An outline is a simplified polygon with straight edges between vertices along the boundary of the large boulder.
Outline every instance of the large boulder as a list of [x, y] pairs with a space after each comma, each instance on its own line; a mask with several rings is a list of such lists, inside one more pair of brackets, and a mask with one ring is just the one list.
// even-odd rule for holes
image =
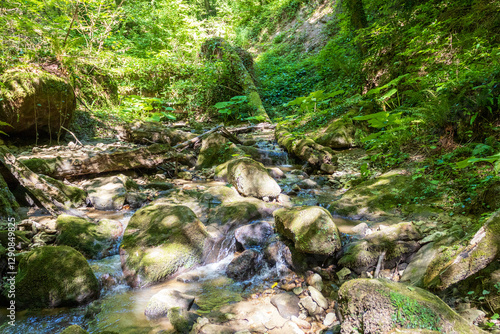
[[476, 233], [470, 241], [465, 246], [458, 242], [450, 247], [441, 247], [438, 254], [434, 258], [427, 268], [423, 281], [423, 285], [427, 288], [432, 288], [438, 290], [443, 290], [460, 281], [465, 279], [483, 269], [498, 258], [500, 254], [500, 211], [496, 211]]
[[124, 234], [120, 252], [122, 267], [128, 284], [133, 287], [143, 286], [166, 279], [183, 269], [187, 269], [202, 262], [205, 245], [208, 238], [208, 233], [205, 227], [198, 219], [192, 210], [185, 206], [154, 202], [137, 211], [131, 218]]
[[416, 333], [420, 329], [428, 329], [446, 333], [485, 333], [481, 330], [470, 324], [456, 313], [445, 303], [436, 296], [425, 290], [400, 283], [379, 279], [356, 279], [344, 283], [339, 290], [339, 308], [344, 320], [341, 326], [341, 333], [358, 333], [358, 329], [362, 328], [364, 333], [389, 333], [398, 328], [413, 329]]
[[40, 133], [50, 133], [55, 135], [61, 131], [62, 127], [67, 127], [73, 115], [76, 103], [75, 95], [70, 84], [66, 79], [34, 66], [18, 67], [7, 70], [0, 77], [0, 82], [4, 83], [0, 89], [0, 120], [7, 122], [11, 126], [0, 126], [0, 130], [10, 134], [22, 133], [33, 137]]
[[334, 220], [329, 212], [324, 208], [317, 206], [300, 207], [281, 209], [274, 212], [275, 222], [276, 228], [279, 233], [289, 239], [293, 242], [296, 250], [304, 253], [324, 255], [331, 255], [341, 248], [341, 244], [339, 232]]
[[18, 268], [18, 272], [16, 276], [16, 305], [19, 309], [32, 308], [45, 308], [80, 305], [91, 301], [99, 297], [99, 286], [98, 281], [86, 259], [79, 252], [68, 246], [46, 246], [37, 248], [21, 258]]
[[123, 175], [117, 175], [119, 176], [100, 177], [92, 180], [85, 184], [85, 188], [88, 193], [88, 198], [96, 210], [120, 210], [123, 206], [125, 202], [127, 191], [125, 185], [127, 181]]
[[202, 140], [202, 144], [196, 165], [197, 169], [205, 168], [209, 168], [215, 165], [221, 164], [234, 158], [234, 155], [244, 155], [243, 151], [236, 147], [236, 145], [231, 142], [219, 133], [215, 133], [208, 136]]
[[235, 230], [235, 237], [238, 242], [246, 249], [254, 247], [261, 247], [265, 245], [269, 242], [269, 239], [273, 233], [273, 228], [268, 222], [262, 221], [260, 222], [255, 222], [251, 224], [245, 225], [240, 227]]
[[57, 244], [62, 245], [71, 246], [83, 254], [86, 258], [93, 259], [98, 259], [106, 256], [113, 255], [117, 253], [120, 239], [123, 232], [123, 227], [121, 223], [117, 221], [104, 219], [96, 223], [87, 220], [83, 218], [67, 215], [60, 215], [57, 219], [56, 229], [60, 232], [56, 240]]
[[356, 129], [351, 118], [347, 116], [334, 120], [326, 127], [316, 131], [317, 135], [313, 138], [315, 142], [324, 146], [329, 147], [333, 149], [345, 149], [354, 146], [355, 142], [355, 135]]
[[230, 162], [227, 167], [228, 173], [228, 180], [238, 191], [242, 196], [251, 196], [259, 198], [265, 198], [263, 197], [274, 198], [278, 197], [281, 192], [281, 188], [273, 178], [269, 174], [268, 170], [261, 164], [249, 158], [240, 158]]

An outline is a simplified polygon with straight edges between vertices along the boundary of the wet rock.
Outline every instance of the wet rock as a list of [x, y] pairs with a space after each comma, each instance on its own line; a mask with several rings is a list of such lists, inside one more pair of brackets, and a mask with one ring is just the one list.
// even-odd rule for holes
[[196, 164], [197, 169], [207, 168], [224, 163], [234, 158], [233, 154], [239, 154], [244, 155], [244, 152], [222, 135], [218, 133], [213, 133], [208, 136], [202, 140], [202, 144], [198, 158]]
[[226, 269], [226, 275], [231, 278], [238, 281], [242, 281], [247, 280], [251, 278], [259, 271], [262, 265], [261, 261], [261, 257], [259, 253], [251, 249], [247, 249], [242, 253], [231, 261]]
[[85, 185], [85, 189], [88, 193], [88, 198], [96, 210], [121, 210], [125, 202], [126, 193], [127, 193], [125, 186], [124, 176], [111, 176], [109, 177], [102, 177], [94, 179]]
[[60, 215], [57, 219], [57, 224], [56, 229], [60, 232], [55, 242], [59, 245], [64, 245], [73, 247], [80, 252], [87, 258], [94, 259], [116, 254], [120, 238], [123, 232], [123, 227], [121, 223], [117, 221], [104, 219], [100, 221], [96, 224], [83, 218], [67, 215]]
[[162, 317], [167, 315], [170, 309], [174, 308], [178, 308], [180, 310], [188, 311], [193, 304], [195, 298], [192, 296], [184, 294], [176, 290], [164, 289], [152, 296], [147, 305], [144, 313], [148, 318], [153, 319]]
[[283, 293], [273, 296], [271, 299], [271, 304], [275, 306], [278, 310], [279, 314], [285, 319], [289, 319], [293, 316], [298, 317], [300, 312], [299, 302], [300, 300], [295, 294], [291, 293]]
[[170, 308], [167, 315], [170, 322], [173, 326], [177, 333], [184, 334], [188, 334], [196, 321], [200, 317], [198, 314], [176, 307], [172, 307], [174, 308]]
[[261, 198], [265, 197], [274, 198], [278, 197], [281, 192], [281, 188], [269, 174], [266, 168], [260, 163], [248, 158], [239, 158], [241, 159], [236, 159], [230, 162], [227, 167], [228, 173], [228, 180], [238, 191], [242, 196], [252, 196], [257, 198]]
[[498, 258], [500, 251], [500, 211], [496, 211], [487, 221], [472, 238], [466, 246], [462, 245], [458, 242], [454, 245], [447, 247], [442, 247], [427, 268], [423, 281], [425, 287], [439, 290], [443, 290], [456, 283], [476, 273]]
[[269, 237], [274, 233], [273, 229], [269, 223], [265, 222], [255, 222], [255, 223], [243, 226], [235, 230], [235, 237], [238, 242], [246, 249], [252, 247], [265, 245], [268, 241]]
[[388, 333], [396, 327], [411, 328], [423, 328], [437, 330], [444, 333], [483, 333], [480, 329], [469, 324], [436, 296], [425, 290], [403, 284], [380, 279], [354, 279], [343, 284], [339, 292], [339, 309], [343, 316], [342, 333], [350, 333], [355, 332], [357, 328], [363, 328], [365, 333]]
[[22, 257], [16, 277], [16, 305], [17, 309], [34, 308], [45, 308], [80, 305], [87, 303], [99, 297], [99, 284], [93, 272], [85, 258], [78, 252], [69, 246], [45, 246], [37, 248]]
[[297, 250], [305, 253], [325, 255], [331, 255], [341, 248], [339, 233], [333, 218], [326, 209], [319, 207], [295, 207], [297, 208], [281, 209], [274, 212], [275, 222], [276, 228], [279, 233], [292, 241]]
[[289, 248], [281, 241], [275, 241], [267, 246], [264, 252], [265, 259], [272, 265], [280, 264], [285, 265], [289, 268], [294, 268], [293, 264], [292, 255]]
[[65, 78], [57, 76], [39, 67], [31, 66], [27, 68], [11, 68], [1, 74], [0, 80], [4, 85], [0, 97], [0, 119], [12, 126], [0, 126], [0, 130], [8, 134], [23, 134], [34, 137], [41, 133], [46, 135], [50, 133], [54, 135], [62, 131], [61, 126], [67, 127], [72, 117], [76, 103], [74, 93], [70, 83]]
[[183, 269], [187, 269], [202, 262], [203, 254], [208, 237], [208, 233], [205, 227], [198, 219], [191, 209], [185, 206], [168, 204], [159, 202], [154, 202], [137, 211], [131, 218], [124, 234], [120, 254], [123, 271], [128, 284], [133, 287], [144, 286], [167, 278]]
[[108, 290], [110, 290], [115, 286], [119, 283], [118, 282], [117, 278], [112, 275], [108, 274], [103, 274], [99, 279], [99, 283], [102, 289], [110, 291]]

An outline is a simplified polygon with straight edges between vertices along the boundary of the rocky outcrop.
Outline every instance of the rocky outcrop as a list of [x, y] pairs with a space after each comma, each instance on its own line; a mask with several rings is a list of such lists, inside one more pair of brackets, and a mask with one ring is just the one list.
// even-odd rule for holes
[[466, 246], [457, 243], [449, 247], [442, 247], [427, 268], [423, 281], [423, 285], [427, 288], [431, 288], [439, 290], [443, 290], [460, 281], [463, 280], [476, 273], [487, 266], [493, 261], [499, 257], [500, 251], [500, 211], [496, 211], [488, 220], [475, 234]]
[[407, 258], [416, 252], [420, 247], [418, 240], [423, 239], [420, 233], [411, 222], [404, 222], [402, 223], [387, 227], [377, 232], [374, 232], [357, 241], [353, 242], [346, 246], [343, 257], [339, 260], [339, 264], [347, 267], [359, 274], [375, 268], [378, 260], [382, 253], [385, 268], [392, 268], [399, 263], [405, 262]]
[[85, 258], [79, 252], [68, 246], [46, 246], [37, 248], [24, 256], [19, 264], [16, 280], [16, 305], [19, 309], [32, 308], [45, 308], [80, 305], [96, 299], [99, 295], [99, 285], [97, 279]]
[[111, 220], [103, 219], [96, 223], [91, 222], [83, 218], [66, 215], [60, 215], [57, 219], [57, 224], [56, 229], [60, 232], [56, 240], [56, 244], [70, 246], [74, 248], [84, 255], [87, 259], [97, 259], [112, 255], [117, 254], [119, 242], [124, 229], [120, 222]]
[[190, 268], [195, 265], [201, 263], [206, 242], [208, 238], [208, 233], [205, 227], [198, 219], [191, 209], [185, 206], [154, 202], [137, 211], [130, 220], [124, 234], [120, 252], [122, 267], [128, 284], [133, 287], [142, 287], [168, 278], [181, 270]]
[[339, 309], [343, 317], [341, 328], [341, 333], [356, 333], [359, 328], [363, 328], [363, 333], [389, 333], [398, 328], [418, 330], [419, 329], [430, 329], [445, 333], [485, 333], [478, 328], [470, 324], [457, 314], [445, 303], [436, 296], [425, 290], [400, 283], [379, 279], [356, 279], [344, 283], [339, 290]]
[[228, 178], [228, 182], [232, 184], [242, 196], [252, 196], [258, 198], [264, 198], [273, 199], [279, 196], [281, 189], [277, 183], [269, 174], [268, 170], [261, 164], [249, 158], [242, 158], [231, 161], [227, 166]]
[[336, 170], [337, 162], [338, 159], [332, 149], [319, 144], [310, 138], [298, 138], [286, 128], [283, 126], [278, 125], [274, 133], [279, 145], [283, 147], [291, 154], [308, 163], [309, 165], [326, 173], [331, 174]]
[[76, 100], [72, 87], [66, 79], [46, 71], [38, 67], [31, 66], [13, 68], [6, 71], [0, 76], [0, 82], [4, 83], [0, 90], [0, 119], [12, 126], [0, 126], [0, 131], [10, 134], [17, 134], [21, 133], [34, 137], [39, 133], [51, 134], [55, 137], [59, 132], [63, 131], [61, 127], [67, 127], [72, 117], [76, 104]]
[[230, 160], [234, 158], [234, 155], [242, 155], [246, 154], [241, 150], [233, 143], [219, 133], [213, 133], [208, 136], [202, 140], [202, 144], [196, 165], [197, 168], [209, 168], [213, 166], [221, 164]]
[[274, 212], [275, 222], [276, 228], [279, 233], [289, 239], [294, 243], [295, 249], [301, 252], [312, 254], [327, 255], [332, 255], [341, 248], [341, 243], [338, 229], [332, 216], [326, 209], [315, 206], [310, 207], [299, 207], [284, 209], [280, 209]]

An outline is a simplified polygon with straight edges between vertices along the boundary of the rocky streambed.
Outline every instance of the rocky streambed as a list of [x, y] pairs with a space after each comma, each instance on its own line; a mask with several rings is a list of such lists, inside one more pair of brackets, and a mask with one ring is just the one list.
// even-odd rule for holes
[[[485, 290], [496, 283], [496, 254], [498, 217], [494, 215], [469, 243], [459, 242], [452, 229], [442, 229], [445, 215], [424, 203], [409, 212], [401, 208], [401, 203], [418, 192], [405, 170], [397, 170], [364, 180], [358, 170], [365, 152], [355, 148], [333, 151], [310, 142], [295, 145], [293, 150], [302, 145], [301, 159], [307, 161], [304, 167], [275, 144], [275, 134], [272, 129], [237, 136], [237, 144], [216, 132], [204, 138], [189, 159], [161, 161], [156, 170], [130, 170], [59, 181], [61, 190], [68, 199], [64, 213], [53, 218], [32, 207], [18, 226], [16, 237], [18, 272], [16, 279], [17, 326], [0, 325], [1, 332], [10, 333], [228, 333], [384, 333], [409, 328], [411, 333], [473, 333], [482, 331], [475, 324], [483, 322], [486, 313], [473, 307], [472, 298], [464, 289], [477, 289], [477, 284], [460, 285], [478, 273], [488, 272], [480, 288]], [[81, 165], [98, 150], [100, 162], [106, 150], [119, 151], [122, 164], [122, 147], [117, 142], [83, 147], [37, 148], [34, 155], [19, 152], [18, 159], [35, 170], [47, 158], [53, 171], [70, 169], [61, 158], [77, 149]], [[500, 303], [496, 293], [484, 294], [494, 312]], [[2, 273], [6, 272], [6, 250], [2, 248]], [[453, 309], [429, 290], [442, 296]], [[179, 138], [194, 138], [187, 133]]]

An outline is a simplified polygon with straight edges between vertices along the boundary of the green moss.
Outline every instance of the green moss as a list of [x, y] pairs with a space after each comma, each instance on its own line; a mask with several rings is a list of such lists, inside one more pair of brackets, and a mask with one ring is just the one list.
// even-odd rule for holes
[[60, 202], [68, 206], [74, 206], [78, 207], [85, 203], [87, 195], [85, 191], [77, 187], [67, 185], [60, 181], [45, 175], [39, 176], [48, 183], [52, 185], [58, 189], [61, 193], [51, 193], [50, 195]]
[[30, 159], [24, 160], [22, 162], [32, 171], [36, 173], [51, 176], [49, 175], [54, 175], [57, 169], [57, 165], [60, 160], [59, 158], [42, 159], [38, 158], [34, 158]]
[[91, 301], [99, 296], [99, 284], [87, 261], [79, 252], [68, 246], [44, 246], [33, 250], [20, 261], [16, 278], [16, 305], [19, 309], [30, 308], [41, 308], [78, 305]]
[[60, 333], [61, 334], [88, 334], [88, 332], [81, 328], [81, 327], [77, 325], [74, 325], [67, 327], [65, 330]]
[[159, 202], [143, 207], [133, 215], [126, 229], [121, 247], [128, 254], [125, 265], [139, 277], [141, 285], [145, 285], [165, 279], [177, 272], [181, 268], [189, 268], [201, 262], [205, 241], [208, 235], [203, 225], [189, 207], [179, 205], [177, 206]]
[[20, 219], [16, 211], [20, 207], [16, 200], [14, 196], [9, 189], [8, 186], [0, 174], [0, 219], [8, 220], [10, 218]]
[[107, 254], [117, 240], [116, 234], [120, 231], [119, 223], [107, 220], [101, 220], [98, 225], [83, 218], [67, 215], [60, 215], [57, 219], [57, 223], [56, 227], [59, 232], [56, 240], [56, 244], [69, 246], [74, 248], [83, 254], [87, 258], [100, 258]]

